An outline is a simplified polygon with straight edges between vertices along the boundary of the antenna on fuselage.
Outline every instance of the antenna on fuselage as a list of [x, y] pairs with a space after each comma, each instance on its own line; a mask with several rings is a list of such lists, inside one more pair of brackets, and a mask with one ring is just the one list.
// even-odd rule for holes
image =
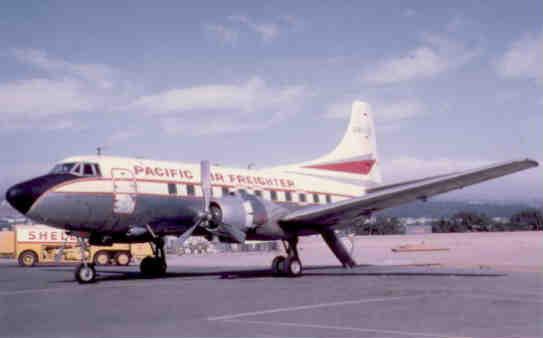
[[96, 152], [97, 156], [101, 156], [104, 149], [106, 149], [106, 147], [104, 146], [99, 146], [96, 148]]

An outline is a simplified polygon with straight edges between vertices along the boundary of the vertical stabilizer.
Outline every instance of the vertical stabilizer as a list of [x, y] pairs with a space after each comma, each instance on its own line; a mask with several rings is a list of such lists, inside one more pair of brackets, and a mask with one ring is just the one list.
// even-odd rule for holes
[[349, 124], [343, 137], [337, 146], [330, 153], [311, 161], [289, 165], [284, 167], [287, 171], [301, 174], [314, 175], [342, 181], [346, 180], [376, 183], [381, 183], [381, 177], [377, 155], [375, 130], [370, 105], [364, 102], [356, 101], [352, 105], [352, 109]]

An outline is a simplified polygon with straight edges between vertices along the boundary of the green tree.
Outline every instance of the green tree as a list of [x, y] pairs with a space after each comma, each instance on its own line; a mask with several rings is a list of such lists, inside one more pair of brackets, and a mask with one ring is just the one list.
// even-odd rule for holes
[[543, 222], [543, 217], [541, 211], [536, 209], [527, 209], [514, 214], [510, 219], [511, 227], [517, 230], [542, 230]]

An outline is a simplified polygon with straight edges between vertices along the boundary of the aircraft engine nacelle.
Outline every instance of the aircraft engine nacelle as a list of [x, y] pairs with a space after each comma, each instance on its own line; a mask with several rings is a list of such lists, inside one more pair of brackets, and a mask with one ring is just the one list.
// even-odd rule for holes
[[[241, 192], [237, 192], [230, 195], [212, 200], [210, 206], [210, 212], [212, 216], [210, 223], [211, 232], [218, 236], [222, 242], [228, 242], [235, 238], [231, 237], [232, 231], [224, 228], [234, 227], [254, 239], [265, 240], [271, 240], [285, 237], [285, 231], [278, 225], [278, 220], [289, 211], [279, 204], [268, 201], [256, 196]], [[237, 239], [235, 242], [241, 242]]]
[[226, 224], [237, 227], [246, 232], [251, 229], [267, 223], [269, 221], [268, 212], [262, 200], [253, 195], [236, 193], [212, 200], [210, 209], [212, 216], [211, 224], [217, 226], [220, 224]]

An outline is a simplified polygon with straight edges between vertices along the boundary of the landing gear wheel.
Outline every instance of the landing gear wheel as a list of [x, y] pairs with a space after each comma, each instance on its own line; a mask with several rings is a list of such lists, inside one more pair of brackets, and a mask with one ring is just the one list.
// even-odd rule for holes
[[164, 275], [166, 272], [167, 267], [165, 262], [160, 259], [148, 256], [143, 259], [140, 264], [140, 271], [143, 275], [147, 276], [156, 277]]
[[126, 266], [130, 264], [131, 258], [130, 254], [126, 252], [119, 252], [115, 254], [114, 259], [115, 263], [120, 266]]
[[100, 266], [109, 265], [110, 263], [110, 257], [108, 252], [104, 251], [99, 251], [95, 253], [94, 258], [94, 264]]
[[282, 256], [276, 256], [273, 260], [271, 266], [272, 273], [275, 275], [281, 275], [283, 271], [283, 266], [286, 258]]
[[288, 257], [285, 261], [283, 265], [283, 271], [287, 276], [292, 277], [297, 277], [301, 276], [302, 272], [302, 265], [299, 259], [295, 257]]
[[93, 264], [85, 264], [81, 263], [77, 268], [75, 272], [75, 277], [77, 281], [81, 284], [84, 284], [91, 283], [95, 282], [96, 274], [96, 272]]

